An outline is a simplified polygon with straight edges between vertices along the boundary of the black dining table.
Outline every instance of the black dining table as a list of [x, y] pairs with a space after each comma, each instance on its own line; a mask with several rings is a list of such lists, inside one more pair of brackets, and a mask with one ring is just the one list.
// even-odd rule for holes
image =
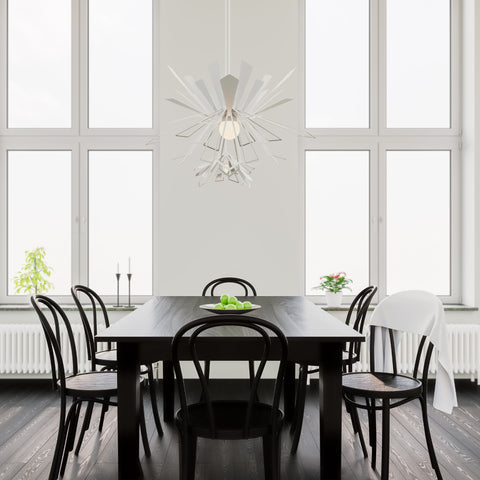
[[[216, 303], [216, 298], [197, 296], [162, 296], [153, 298], [96, 336], [97, 341], [117, 343], [118, 373], [118, 478], [122, 480], [140, 478], [142, 473], [139, 461], [140, 369], [142, 363], [163, 361], [164, 418], [168, 421], [173, 419], [174, 380], [171, 359], [171, 342], [176, 332], [189, 321], [213, 314], [200, 308], [201, 304]], [[269, 321], [279, 326], [287, 338], [289, 346], [289, 366], [285, 384], [285, 412], [287, 419], [293, 415], [295, 361], [319, 366], [319, 395], [320, 435], [319, 476], [322, 480], [335, 480], [341, 478], [342, 384], [342, 352], [345, 342], [365, 339], [362, 335], [304, 297], [300, 296], [258, 296], [248, 298], [254, 304], [261, 305], [260, 309], [244, 314], [244, 318], [252, 315]], [[240, 328], [224, 327], [204, 339], [203, 360], [255, 360], [260, 352], [258, 339]], [[272, 358], [275, 359], [275, 348], [272, 348]]]

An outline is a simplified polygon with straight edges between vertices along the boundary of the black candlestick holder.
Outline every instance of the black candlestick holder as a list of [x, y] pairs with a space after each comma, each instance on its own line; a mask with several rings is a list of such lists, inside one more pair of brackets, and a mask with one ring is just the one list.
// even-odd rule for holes
[[115, 306], [116, 307], [120, 307], [119, 300], [119, 286], [121, 274], [120, 273], [116, 273], [117, 285], [117, 302]]
[[131, 307], [131, 283], [132, 273], [127, 273], [128, 283], [128, 307]]

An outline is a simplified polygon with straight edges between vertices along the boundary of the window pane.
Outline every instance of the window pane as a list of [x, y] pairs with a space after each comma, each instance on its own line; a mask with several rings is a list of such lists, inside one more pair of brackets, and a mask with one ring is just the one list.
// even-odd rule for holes
[[9, 0], [8, 5], [8, 128], [71, 128], [71, 15], [70, 2], [63, 0]]
[[305, 107], [307, 128], [369, 128], [369, 4], [368, 0], [306, 0], [306, 95]]
[[306, 295], [323, 294], [320, 290], [311, 290], [313, 286], [318, 285], [320, 276], [343, 271], [353, 280], [352, 290], [354, 294], [369, 285], [369, 151], [308, 151], [306, 157]]
[[387, 156], [387, 295], [401, 290], [416, 289], [428, 290], [437, 295], [450, 295], [450, 151], [388, 151]]
[[396, 128], [450, 128], [450, 0], [387, 0], [387, 127]]
[[90, 0], [89, 5], [89, 128], [152, 128], [152, 0]]
[[[26, 262], [26, 253], [41, 247], [45, 249], [45, 262], [52, 270], [51, 276], [42, 275], [43, 279], [54, 285], [43, 291], [49, 294], [68, 294], [71, 283], [71, 151], [8, 151], [8, 295], [16, 294], [14, 278]], [[32, 269], [27, 277], [31, 274], [36, 265], [32, 264]], [[23, 291], [19, 294], [28, 294]]]
[[131, 283], [131, 294], [152, 295], [152, 151], [89, 151], [89, 286], [103, 294], [115, 294], [117, 265], [121, 274], [120, 283], [120, 291], [122, 295], [127, 293], [127, 275], [130, 258], [132, 278]]

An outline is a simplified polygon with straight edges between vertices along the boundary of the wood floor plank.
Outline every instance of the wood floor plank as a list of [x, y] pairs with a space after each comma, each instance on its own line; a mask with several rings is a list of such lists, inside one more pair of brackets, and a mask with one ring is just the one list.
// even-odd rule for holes
[[[57, 433], [59, 408], [58, 393], [50, 391], [50, 385], [24, 382], [0, 382], [0, 428], [6, 426], [0, 445], [0, 480], [43, 480], [48, 477]], [[477, 480], [480, 469], [480, 387], [467, 381], [458, 383], [459, 406], [450, 416], [430, 408], [429, 415], [432, 433], [444, 480]], [[435, 479], [426, 447], [419, 406], [414, 402], [392, 410], [391, 428], [390, 480]], [[263, 458], [261, 441], [255, 440], [229, 442], [199, 439], [196, 480], [212, 479], [239, 480], [263, 479]], [[64, 480], [113, 480], [117, 478], [116, 408], [112, 406], [106, 416], [103, 431], [98, 433], [100, 407], [95, 407], [90, 428], [87, 432], [78, 457], [70, 453]], [[319, 479], [319, 458], [318, 382], [314, 383], [308, 389], [303, 430], [297, 454], [290, 456], [291, 438], [288, 425], [284, 426], [281, 444], [282, 480], [304, 480]], [[172, 480], [178, 478], [178, 435], [174, 424], [164, 424], [164, 436], [159, 438], [154, 424], [149, 395], [144, 391], [147, 428], [152, 454], [152, 458], [146, 459], [141, 448], [141, 460], [145, 480]], [[370, 458], [364, 459], [358, 438], [354, 433], [349, 416], [343, 411], [342, 480], [378, 480], [380, 472], [370, 469]], [[234, 395], [244, 390], [236, 381], [229, 381], [219, 386]], [[365, 436], [368, 442], [366, 417], [362, 412], [361, 421]], [[379, 431], [377, 465], [380, 470], [381, 436]], [[266, 395], [269, 389], [264, 389], [261, 394]]]

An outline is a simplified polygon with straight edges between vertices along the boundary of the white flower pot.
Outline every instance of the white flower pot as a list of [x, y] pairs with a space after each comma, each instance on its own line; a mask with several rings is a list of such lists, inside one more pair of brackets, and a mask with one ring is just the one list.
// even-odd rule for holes
[[341, 291], [337, 292], [332, 292], [326, 291], [325, 294], [327, 305], [329, 307], [340, 307], [342, 302], [343, 293]]

